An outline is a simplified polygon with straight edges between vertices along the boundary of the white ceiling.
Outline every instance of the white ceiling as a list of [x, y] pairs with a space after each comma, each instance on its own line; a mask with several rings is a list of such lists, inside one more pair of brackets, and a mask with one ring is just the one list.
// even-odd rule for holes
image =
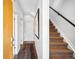
[[21, 12], [25, 14], [29, 12], [35, 12], [38, 6], [39, 2], [39, 0], [14, 0], [14, 9], [16, 12], [21, 13]]

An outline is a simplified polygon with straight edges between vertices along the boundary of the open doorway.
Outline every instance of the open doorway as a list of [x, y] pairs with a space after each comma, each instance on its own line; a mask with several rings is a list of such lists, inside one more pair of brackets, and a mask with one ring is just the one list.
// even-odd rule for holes
[[34, 1], [30, 0], [14, 0], [13, 3], [13, 16], [14, 14], [13, 23], [13, 58], [16, 59], [42, 59], [42, 46], [41, 42], [42, 44], [42, 39], [40, 39], [40, 28], [41, 30], [40, 26], [41, 28], [40, 24], [41, 18], [40, 19], [41, 15], [40, 13], [41, 11], [41, 7], [42, 9], [41, 4], [41, 0], [32, 0]]

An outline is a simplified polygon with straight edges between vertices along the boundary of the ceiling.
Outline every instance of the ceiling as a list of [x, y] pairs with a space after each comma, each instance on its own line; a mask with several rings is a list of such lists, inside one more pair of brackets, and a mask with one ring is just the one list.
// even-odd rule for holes
[[14, 11], [18, 13], [22, 13], [26, 14], [30, 12], [35, 12], [38, 6], [39, 2], [39, 0], [14, 0]]

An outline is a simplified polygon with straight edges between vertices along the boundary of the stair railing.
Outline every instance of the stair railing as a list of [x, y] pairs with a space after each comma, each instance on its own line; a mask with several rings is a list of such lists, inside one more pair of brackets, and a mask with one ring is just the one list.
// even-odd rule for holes
[[57, 11], [53, 8], [50, 6], [48, 7], [60, 16], [69, 23], [74, 27], [75, 27], [75, 24], [73, 23], [68, 19]]

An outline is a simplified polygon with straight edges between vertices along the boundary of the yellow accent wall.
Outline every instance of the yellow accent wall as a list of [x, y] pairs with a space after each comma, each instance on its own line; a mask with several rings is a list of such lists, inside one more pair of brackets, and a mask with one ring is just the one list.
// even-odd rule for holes
[[12, 56], [13, 53], [12, 48], [11, 44], [12, 45], [11, 39], [13, 30], [12, 31], [13, 27], [13, 21], [12, 23], [13, 19], [13, 10], [12, 1], [10, 0], [3, 0], [3, 59], [13, 59], [13, 54]]

